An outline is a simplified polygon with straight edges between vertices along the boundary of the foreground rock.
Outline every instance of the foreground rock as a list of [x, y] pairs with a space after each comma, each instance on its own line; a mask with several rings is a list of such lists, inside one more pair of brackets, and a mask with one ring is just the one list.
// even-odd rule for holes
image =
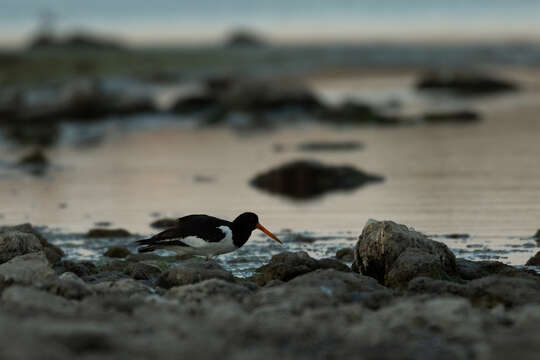
[[0, 228], [0, 264], [5, 262], [17, 256], [30, 253], [43, 252], [51, 264], [58, 262], [64, 255], [63, 251], [56, 246], [48, 242], [38, 231], [33, 228], [31, 224], [28, 223], [20, 225]]
[[472, 303], [476, 305], [490, 308], [500, 304], [509, 307], [513, 307], [528, 304], [540, 304], [540, 278], [532, 278], [528, 279], [500, 276], [489, 276], [483, 278], [477, 279], [464, 284], [421, 277], [416, 278], [409, 283], [408, 290], [415, 293], [424, 294], [461, 296], [469, 299]]
[[273, 193], [286, 196], [296, 200], [304, 200], [313, 198], [328, 192], [336, 191], [353, 190], [369, 183], [383, 181], [382, 177], [366, 173], [350, 166], [337, 166], [327, 165], [314, 161], [301, 160], [288, 163], [260, 174], [253, 178], [250, 183], [257, 188]]
[[295, 253], [285, 252], [273, 256], [268, 264], [262, 266], [256, 269], [256, 273], [250, 278], [259, 285], [263, 286], [272, 281], [276, 280], [285, 282], [289, 281], [298, 276], [320, 269], [333, 269], [346, 272], [350, 271], [349, 267], [339, 261], [331, 259], [325, 259], [317, 260], [312, 258], [305, 252], [297, 252]]
[[217, 264], [212, 262], [205, 263], [199, 262], [190, 262], [176, 267], [162, 274], [158, 279], [158, 285], [168, 289], [175, 286], [179, 286], [193, 284], [210, 279], [219, 279], [232, 282], [234, 278], [231, 272], [227, 271]]
[[34, 252], [19, 256], [18, 256], [0, 265], [0, 276], [6, 281], [10, 281], [16, 283], [24, 284], [45, 283], [55, 279], [56, 275], [45, 255], [43, 252]]
[[419, 276], [425, 276], [435, 279], [459, 279], [455, 257], [451, 251], [442, 243], [431, 240], [424, 235], [405, 226], [397, 224], [391, 221], [370, 221], [364, 228], [355, 247], [355, 262], [352, 268], [358, 270], [363, 274], [374, 277], [382, 284], [391, 287], [406, 287], [410, 280]]
[[474, 95], [491, 94], [508, 91], [514, 91], [518, 89], [517, 85], [504, 80], [498, 79], [485, 74], [463, 73], [457, 73], [433, 72], [424, 75], [416, 85], [417, 88], [423, 90], [443, 90], [450, 91], [457, 94], [468, 95]]

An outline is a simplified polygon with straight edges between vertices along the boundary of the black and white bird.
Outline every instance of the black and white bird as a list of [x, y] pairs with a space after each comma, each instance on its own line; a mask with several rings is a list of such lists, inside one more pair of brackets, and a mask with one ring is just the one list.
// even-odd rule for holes
[[251, 212], [245, 212], [238, 216], [232, 222], [207, 215], [189, 215], [178, 219], [176, 226], [157, 234], [150, 238], [137, 241], [138, 245], [145, 245], [137, 250], [142, 253], [153, 251], [159, 249], [171, 250], [181, 255], [194, 255], [205, 256], [207, 261], [214, 256], [235, 251], [247, 242], [253, 230], [259, 229], [277, 242], [282, 243], [277, 237], [259, 223], [258, 216]]

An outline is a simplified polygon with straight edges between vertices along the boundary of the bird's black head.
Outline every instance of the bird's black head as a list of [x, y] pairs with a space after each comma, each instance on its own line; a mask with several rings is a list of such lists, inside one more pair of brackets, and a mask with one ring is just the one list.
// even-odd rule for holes
[[233, 221], [235, 228], [242, 229], [251, 232], [256, 229], [257, 225], [259, 224], [259, 220], [257, 215], [255, 213], [249, 212], [245, 212], [236, 217], [234, 221]]
[[277, 242], [282, 243], [279, 239], [263, 226], [259, 222], [258, 216], [251, 212], [246, 212], [239, 215], [233, 222], [233, 241], [236, 246], [239, 247], [246, 243], [250, 236], [253, 230], [258, 229], [265, 233]]

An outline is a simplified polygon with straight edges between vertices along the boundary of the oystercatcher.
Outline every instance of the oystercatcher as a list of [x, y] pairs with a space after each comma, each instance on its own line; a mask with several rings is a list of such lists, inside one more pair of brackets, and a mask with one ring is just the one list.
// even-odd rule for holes
[[207, 261], [214, 256], [234, 251], [244, 245], [248, 240], [253, 230], [259, 229], [277, 242], [282, 243], [277, 237], [259, 223], [258, 216], [251, 212], [245, 212], [238, 216], [233, 222], [206, 215], [189, 215], [178, 219], [176, 226], [157, 234], [151, 238], [135, 241], [140, 245], [146, 245], [138, 249], [139, 253], [150, 252], [159, 249], [174, 250], [177, 254], [198, 255], [206, 256]]

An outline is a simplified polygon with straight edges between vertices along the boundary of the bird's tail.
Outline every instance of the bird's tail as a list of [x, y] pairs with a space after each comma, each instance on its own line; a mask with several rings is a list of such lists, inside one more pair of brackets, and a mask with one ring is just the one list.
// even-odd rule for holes
[[155, 250], [157, 249], [153, 246], [151, 246], [151, 239], [141, 239], [143, 240], [138, 240], [134, 242], [138, 245], [148, 245], [138, 248], [138, 252], [141, 253], [150, 252]]
[[156, 248], [152, 246], [144, 246], [146, 247], [142, 247], [138, 249], [138, 252], [141, 253], [151, 252], [155, 250], [156, 250]]

